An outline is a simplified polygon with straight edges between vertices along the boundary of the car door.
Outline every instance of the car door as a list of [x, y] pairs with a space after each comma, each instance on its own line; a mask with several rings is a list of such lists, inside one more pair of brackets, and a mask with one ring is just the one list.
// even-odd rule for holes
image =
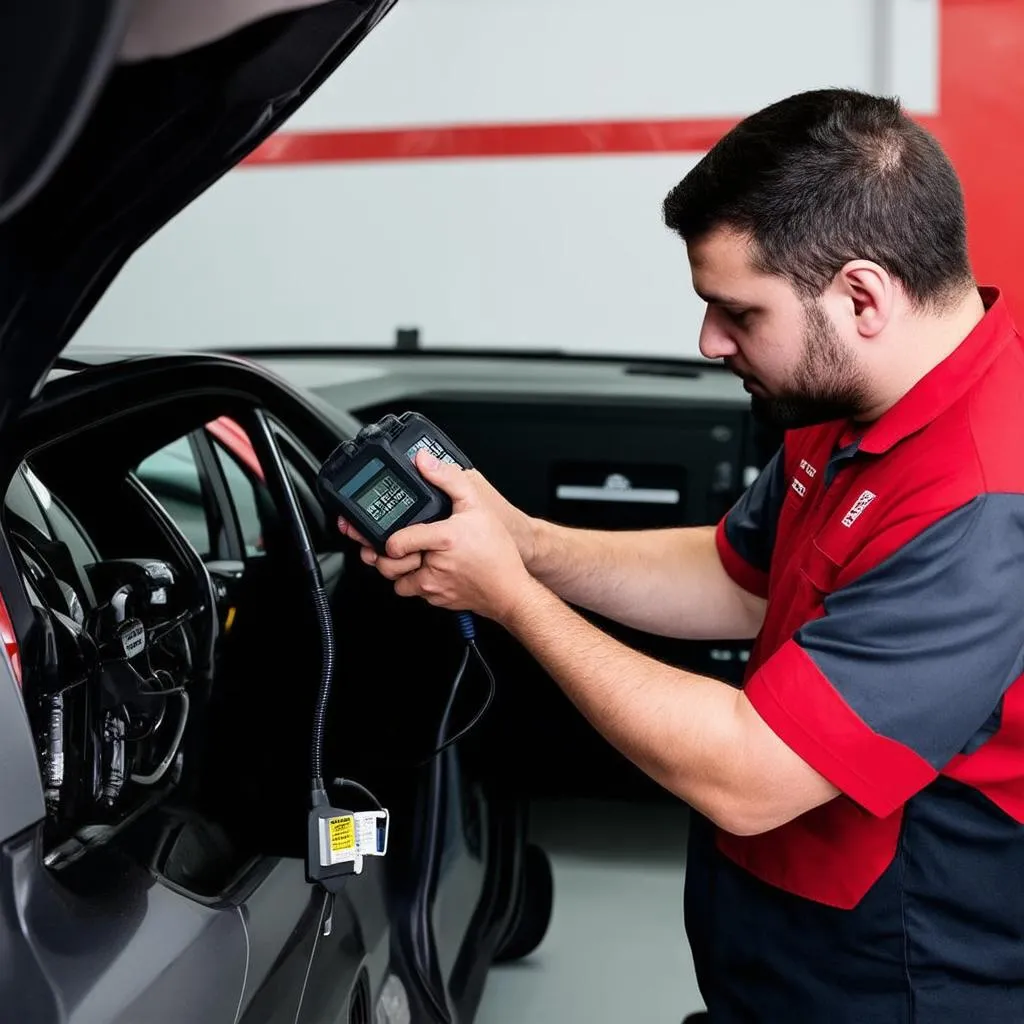
[[[62, 1020], [70, 1024], [135, 1024], [143, 1020], [161, 1024], [187, 1020], [219, 1022], [238, 1021], [248, 958], [246, 932], [240, 907], [206, 907], [154, 881], [147, 872], [93, 856], [89, 867], [71, 880], [54, 878], [40, 858], [38, 839], [34, 830], [7, 841], [0, 856], [0, 892], [3, 898], [4, 1019], [26, 1021]], [[4, 672], [2, 687], [11, 682]]]
[[[368, 861], [361, 876], [334, 900], [306, 881], [303, 862], [295, 857], [267, 858], [259, 878], [239, 900], [249, 953], [248, 971], [239, 1007], [243, 1024], [270, 1024], [277, 1021], [317, 1023], [359, 1018], [365, 1007], [368, 1023], [371, 1001], [389, 962], [389, 937], [381, 862]], [[213, 579], [222, 631], [230, 636], [247, 604], [267, 605], [275, 600], [275, 571], [266, 558], [265, 530], [274, 530], [263, 470], [243, 427], [224, 416], [151, 455], [136, 468], [137, 476], [163, 505], [200, 553]], [[277, 423], [280, 450], [308, 519], [317, 516], [309, 487], [307, 457], [301, 445]], [[336, 551], [320, 554], [321, 567], [329, 593], [339, 579], [345, 558]], [[315, 537], [322, 533], [324, 522], [306, 522]]]
[[[387, 865], [369, 860], [363, 872], [381, 875], [379, 885], [355, 884], [325, 914], [336, 937], [347, 921], [359, 922], [359, 933], [368, 936], [365, 921], [389, 916], [399, 954], [419, 983], [419, 993], [431, 1012], [443, 1016], [475, 1005], [481, 980], [479, 966], [496, 944], [518, 882], [523, 823], [516, 802], [487, 792], [463, 772], [458, 749], [450, 747], [416, 778], [412, 786], [408, 777], [389, 790], [398, 799], [393, 852]], [[262, 469], [242, 428], [223, 418], [207, 425], [202, 438], [192, 438], [198, 449], [208, 447], [210, 480], [222, 476], [239, 535], [227, 541], [229, 553], [242, 552], [244, 581], [236, 585], [250, 593], [261, 588], [262, 532], [267, 529]], [[313, 491], [318, 464], [295, 437], [278, 425], [278, 443], [314, 539], [328, 596], [333, 597], [342, 580], [346, 559], [331, 547], [337, 544], [333, 523], [327, 520]], [[325, 995], [348, 968], [331, 950], [323, 920], [307, 977], [302, 1019], [325, 1020]], [[351, 684], [367, 665], [363, 656], [339, 657], [338, 676], [347, 683], [345, 700], [335, 699], [332, 736], [355, 722], [374, 722], [379, 729], [388, 713], [380, 703], [356, 704]], [[352, 600], [365, 608], [376, 607], [358, 583], [335, 604], [339, 646], [351, 656], [354, 636], [371, 647], [387, 632], [386, 615], [364, 632], [349, 615]], [[361, 767], [375, 776], [382, 758], [400, 753], [394, 748], [376, 748], [363, 737], [345, 742], [345, 758], [362, 758]], [[346, 976], [354, 1002], [364, 998], [365, 980]], [[436, 738], [420, 720], [421, 746], [431, 746]], [[386, 687], [388, 700], [405, 702], [409, 692]], [[219, 527], [213, 518], [210, 533], [215, 538]]]

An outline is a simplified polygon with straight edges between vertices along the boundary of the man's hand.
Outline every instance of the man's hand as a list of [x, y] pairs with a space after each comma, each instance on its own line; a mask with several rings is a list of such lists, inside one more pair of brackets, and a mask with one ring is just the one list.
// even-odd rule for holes
[[517, 512], [488, 484], [482, 496], [479, 482], [483, 477], [439, 461], [424, 450], [417, 454], [417, 467], [425, 479], [445, 492], [452, 499], [452, 516], [442, 522], [413, 525], [393, 535], [387, 543], [387, 556], [378, 556], [349, 524], [338, 524], [343, 533], [364, 544], [363, 561], [377, 566], [382, 575], [395, 581], [395, 591], [401, 596], [419, 596], [438, 607], [472, 611], [501, 622], [529, 595], [534, 584], [527, 572], [516, 541], [505, 524], [508, 511]]
[[526, 567], [530, 568], [535, 555], [536, 539], [534, 519], [513, 505], [481, 474], [475, 470], [468, 470], [467, 475], [475, 487], [480, 504], [499, 519], [515, 542], [521, 559]]
[[[512, 504], [477, 470], [468, 470], [463, 475], [473, 483], [479, 505], [494, 515], [504, 526], [515, 542], [522, 562], [528, 566], [534, 555], [535, 537], [533, 525], [534, 520]], [[351, 523], [340, 517], [337, 522], [339, 532], [361, 545], [361, 559], [365, 564], [376, 567], [382, 576], [392, 581], [419, 570], [422, 565], [422, 552], [414, 551], [400, 558], [379, 555]], [[417, 466], [423, 471], [418, 461]]]
[[407, 574], [418, 570], [422, 564], [422, 554], [417, 552], [401, 559], [393, 559], [386, 556], [380, 556], [355, 527], [342, 517], [338, 517], [337, 524], [339, 532], [361, 545], [360, 556], [362, 561], [369, 566], [375, 566], [385, 578], [394, 581]]

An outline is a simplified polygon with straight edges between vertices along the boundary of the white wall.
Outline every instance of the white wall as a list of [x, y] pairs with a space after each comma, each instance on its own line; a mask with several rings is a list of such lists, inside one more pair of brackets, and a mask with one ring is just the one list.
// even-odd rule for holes
[[[436, 161], [243, 168], [231, 173], [164, 229], [133, 259], [79, 334], [79, 344], [213, 347], [230, 344], [391, 344], [398, 326], [419, 326], [425, 345], [559, 348], [606, 352], [695, 353], [701, 307], [690, 291], [684, 249], [660, 223], [660, 200], [700, 154]], [[629, 6], [601, 0], [401, 0], [381, 26], [287, 126], [293, 130], [740, 115], [794, 91], [833, 84], [896, 92], [916, 112], [934, 112], [937, 101], [937, 0], [638, 0]]]

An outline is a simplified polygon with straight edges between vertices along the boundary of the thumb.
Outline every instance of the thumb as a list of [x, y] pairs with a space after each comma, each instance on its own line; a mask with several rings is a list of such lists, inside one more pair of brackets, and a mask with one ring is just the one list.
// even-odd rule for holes
[[465, 508], [475, 504], [476, 490], [470, 478], [458, 465], [442, 462], [424, 449], [417, 453], [416, 466], [424, 478], [446, 493], [451, 498], [454, 509]]

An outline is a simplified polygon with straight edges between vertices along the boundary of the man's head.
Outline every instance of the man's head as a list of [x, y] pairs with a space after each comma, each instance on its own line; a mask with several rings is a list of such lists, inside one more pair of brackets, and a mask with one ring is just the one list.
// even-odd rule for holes
[[878, 380], [895, 361], [917, 358], [905, 345], [909, 323], [944, 316], [960, 307], [974, 288], [967, 252], [964, 203], [956, 173], [935, 139], [905, 115], [896, 101], [847, 90], [822, 90], [796, 95], [749, 116], [724, 137], [665, 198], [664, 221], [686, 241], [695, 289], [708, 304], [699, 344], [705, 357], [721, 359], [745, 381], [758, 411], [784, 427], [870, 413], [878, 403]]

